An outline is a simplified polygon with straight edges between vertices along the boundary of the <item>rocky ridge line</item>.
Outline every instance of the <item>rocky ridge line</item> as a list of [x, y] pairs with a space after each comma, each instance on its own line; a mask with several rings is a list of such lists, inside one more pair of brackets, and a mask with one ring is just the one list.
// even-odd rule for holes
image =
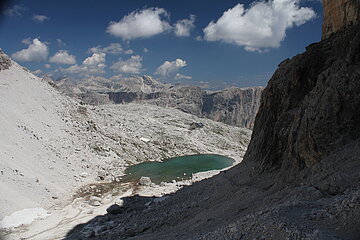
[[69, 79], [60, 80], [55, 82], [59, 89], [68, 95], [79, 98], [87, 104], [98, 105], [113, 103], [119, 104], [132, 103], [140, 103], [151, 104], [163, 107], [168, 107], [175, 108], [187, 113], [225, 123], [230, 125], [252, 129], [257, 111], [260, 104], [260, 100], [263, 87], [239, 88], [230, 88], [214, 92], [208, 92], [199, 87], [191, 86], [164, 84], [159, 82], [149, 76], [132, 76], [121, 80], [113, 81], [98, 77], [93, 77], [75, 84]]

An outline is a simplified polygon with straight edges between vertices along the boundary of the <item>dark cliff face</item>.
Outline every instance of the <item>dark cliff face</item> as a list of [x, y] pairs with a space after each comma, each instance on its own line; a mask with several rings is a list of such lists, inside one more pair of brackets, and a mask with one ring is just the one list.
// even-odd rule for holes
[[328, 155], [359, 138], [360, 134], [360, 29], [358, 25], [343, 29], [322, 42], [310, 45], [305, 53], [283, 62], [270, 80], [268, 87], [264, 90], [258, 114], [256, 118], [252, 139], [245, 157], [246, 162], [254, 161], [258, 164], [256, 171], [261, 172], [271, 169], [280, 169], [280, 173], [289, 179], [295, 173], [302, 169], [310, 167], [319, 162]]

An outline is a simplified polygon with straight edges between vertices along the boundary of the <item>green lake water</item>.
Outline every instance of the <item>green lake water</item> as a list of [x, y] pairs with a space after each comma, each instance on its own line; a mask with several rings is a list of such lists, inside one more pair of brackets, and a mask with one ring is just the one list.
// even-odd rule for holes
[[125, 170], [125, 175], [122, 181], [135, 181], [139, 180], [143, 176], [150, 177], [153, 182], [158, 184], [163, 181], [164, 182], [170, 182], [173, 180], [179, 181], [177, 180], [187, 179], [191, 178], [191, 175], [195, 173], [200, 172], [212, 170], [219, 170], [230, 166], [233, 164], [234, 160], [225, 156], [209, 154], [205, 154], [203, 155], [194, 155], [184, 156], [167, 159], [162, 162], [146, 162], [136, 165], [131, 166]]

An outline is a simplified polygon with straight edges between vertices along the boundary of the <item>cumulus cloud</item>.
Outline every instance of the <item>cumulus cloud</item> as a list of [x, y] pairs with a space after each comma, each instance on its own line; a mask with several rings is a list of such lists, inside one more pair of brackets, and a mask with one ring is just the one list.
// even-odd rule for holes
[[87, 58], [83, 61], [83, 65], [92, 66], [105, 63], [105, 58], [106, 54], [104, 53], [93, 53], [92, 56], [91, 56]]
[[33, 18], [32, 19], [37, 22], [43, 22], [49, 20], [50, 18], [44, 15], [33, 15]]
[[155, 73], [156, 74], [161, 76], [162, 77], [173, 77], [177, 73], [180, 68], [187, 66], [187, 62], [181, 59], [176, 59], [176, 60], [171, 62], [167, 61], [166, 61], [161, 65], [158, 67]]
[[177, 80], [181, 79], [185, 79], [189, 80], [192, 79], [192, 76], [189, 76], [178, 73], [176, 73], [175, 78]]
[[124, 51], [124, 54], [126, 54], [130, 55], [134, 53], [133, 50], [129, 49], [129, 50]]
[[53, 63], [62, 64], [69, 64], [69, 65], [77, 63], [76, 62], [76, 57], [74, 55], [70, 55], [67, 50], [60, 50], [56, 53], [51, 57], [50, 56], [49, 62]]
[[194, 24], [196, 17], [195, 15], [190, 15], [189, 19], [183, 19], [176, 22], [174, 26], [174, 31], [175, 35], [181, 37], [190, 36], [190, 32], [195, 26]]
[[78, 74], [84, 76], [89, 76], [92, 74], [103, 74], [105, 73], [104, 69], [105, 65], [98, 67], [99, 66], [93, 67], [92, 67], [81, 65], [76, 65], [73, 65], [67, 68], [60, 68], [59, 71], [69, 74]]
[[221, 41], [235, 44], [240, 46], [244, 46], [246, 50], [252, 51], [256, 50], [260, 50], [264, 48], [275, 48], [280, 46], [286, 35], [286, 30], [303, 24], [316, 16], [315, 12], [311, 8], [301, 7], [299, 5], [300, 0], [274, 0], [266, 1], [255, 2], [249, 9], [245, 9], [243, 4], [238, 4], [234, 7], [224, 12], [223, 14], [216, 22], [212, 21], [203, 29], [204, 33], [204, 39], [208, 41]]
[[171, 27], [167, 20], [163, 19], [169, 15], [164, 8], [149, 8], [133, 12], [124, 17], [118, 22], [111, 22], [107, 28], [107, 32], [112, 35], [119, 37], [125, 40], [129, 40], [137, 38], [145, 38], [153, 36], [161, 33], [171, 29]]
[[105, 60], [106, 54], [104, 53], [95, 53], [89, 57], [84, 60], [81, 65], [76, 64], [71, 66], [67, 68], [60, 68], [59, 71], [69, 74], [77, 74], [85, 76], [89, 76], [93, 74], [101, 74], [105, 73], [105, 69], [106, 65], [105, 64]]
[[10, 16], [22, 16], [23, 12], [27, 10], [26, 8], [21, 5], [14, 5], [13, 7], [9, 8], [4, 11], [4, 14]]
[[50, 69], [51, 67], [51, 65], [49, 64], [44, 64], [44, 66], [46, 69]]
[[35, 62], [44, 61], [47, 59], [49, 52], [48, 46], [37, 38], [33, 39], [31, 44], [27, 48], [12, 54], [12, 58], [17, 61], [30, 62]]
[[89, 53], [102, 53], [100, 52], [115, 54], [121, 53], [123, 50], [120, 44], [116, 43], [113, 43], [108, 46], [103, 48], [102, 49], [101, 45], [96, 46], [89, 49], [88, 50]]
[[89, 53], [100, 53], [117, 54], [123, 53], [127, 54], [131, 54], [134, 52], [130, 49], [128, 50], [124, 50], [121, 45], [120, 43], [112, 43], [105, 47], [103, 47], [100, 45], [96, 46], [89, 49], [88, 50]]
[[124, 73], [139, 74], [142, 70], [143, 72], [142, 66], [142, 62], [143, 58], [141, 56], [137, 55], [133, 56], [130, 56], [132, 57], [126, 60], [122, 60], [120, 57], [119, 61], [115, 62], [110, 68], [116, 72]]

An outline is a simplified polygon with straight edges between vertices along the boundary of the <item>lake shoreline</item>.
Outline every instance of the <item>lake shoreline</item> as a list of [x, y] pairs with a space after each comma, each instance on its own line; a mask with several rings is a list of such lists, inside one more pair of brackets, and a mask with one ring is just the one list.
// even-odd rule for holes
[[[107, 213], [106, 209], [114, 204], [122, 205], [122, 199], [138, 195], [142, 197], [153, 197], [160, 199], [165, 196], [173, 193], [181, 189], [182, 187], [191, 185], [194, 183], [214, 176], [233, 167], [242, 161], [245, 151], [240, 155], [235, 155], [225, 156], [234, 159], [233, 165], [220, 170], [213, 170], [204, 172], [200, 172], [193, 174], [191, 179], [160, 184], [152, 184], [149, 186], [140, 186], [137, 182], [125, 183], [121, 183], [116, 187], [120, 188], [114, 192], [111, 188], [105, 192], [75, 198], [68, 204], [64, 206], [53, 206], [47, 210], [48, 214], [46, 218], [34, 220], [30, 225], [20, 227], [7, 232], [6, 237], [10, 239], [17, 239], [21, 238], [38, 240], [43, 239], [60, 239], [66, 236], [68, 231], [79, 224], [84, 223], [99, 215], [103, 215]], [[98, 184], [115, 184], [110, 182], [93, 182], [95, 183], [85, 185], [82, 187]]]

